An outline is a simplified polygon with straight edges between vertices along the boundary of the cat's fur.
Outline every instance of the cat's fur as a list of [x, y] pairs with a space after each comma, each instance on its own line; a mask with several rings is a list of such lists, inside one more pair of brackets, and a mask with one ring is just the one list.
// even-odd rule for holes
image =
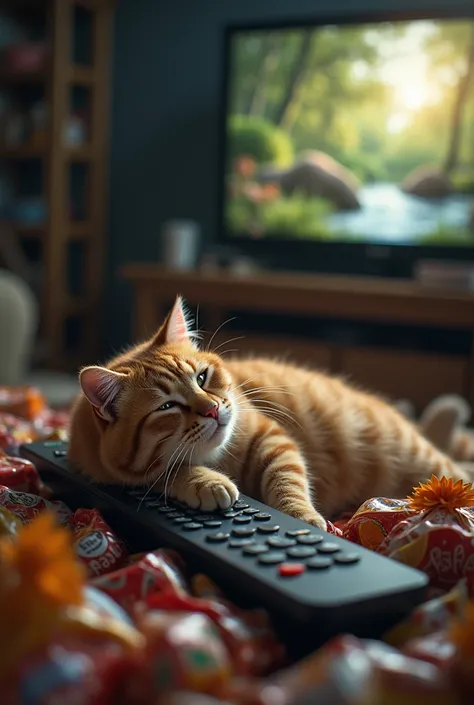
[[179, 297], [159, 332], [152, 339], [111, 360], [105, 367], [87, 367], [81, 372], [82, 393], [73, 411], [69, 454], [71, 461], [100, 481], [153, 486], [153, 490], [206, 510], [232, 505], [240, 491], [262, 500], [267, 504], [320, 527], [327, 525], [319, 512], [327, 518], [349, 506], [356, 506], [373, 495], [403, 496], [433, 473], [468, 480], [467, 470], [457, 466], [418, 432], [414, 425], [384, 401], [328, 375], [269, 360], [254, 359], [226, 362], [211, 352], [199, 351], [192, 341]]

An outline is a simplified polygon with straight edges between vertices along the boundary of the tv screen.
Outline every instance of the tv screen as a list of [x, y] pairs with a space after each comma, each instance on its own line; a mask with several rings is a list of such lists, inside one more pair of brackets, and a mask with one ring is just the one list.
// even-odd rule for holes
[[228, 36], [226, 76], [224, 230], [229, 237], [376, 244], [469, 246], [474, 243], [474, 19], [432, 19], [231, 30]]

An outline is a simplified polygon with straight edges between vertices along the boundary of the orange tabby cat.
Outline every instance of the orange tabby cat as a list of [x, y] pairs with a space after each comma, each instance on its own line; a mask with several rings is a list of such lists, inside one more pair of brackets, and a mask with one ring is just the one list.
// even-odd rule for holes
[[256, 359], [225, 362], [216, 354], [199, 350], [193, 342], [179, 297], [160, 330], [152, 339], [119, 356], [104, 367], [86, 367], [80, 374], [82, 392], [73, 412], [69, 455], [72, 462], [100, 481], [152, 486], [154, 490], [205, 510], [229, 507], [237, 498], [240, 490], [282, 511], [320, 527], [326, 527], [324, 518], [375, 495], [404, 496], [418, 482], [426, 479], [433, 473], [467, 479], [466, 472], [424, 438], [408, 420], [379, 398], [357, 390], [335, 377], [268, 360]]

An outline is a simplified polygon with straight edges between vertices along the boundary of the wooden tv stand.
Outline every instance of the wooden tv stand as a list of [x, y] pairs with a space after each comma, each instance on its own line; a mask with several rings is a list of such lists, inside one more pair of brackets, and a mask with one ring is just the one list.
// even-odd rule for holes
[[464, 396], [474, 406], [474, 294], [431, 290], [411, 281], [351, 277], [272, 273], [264, 272], [254, 276], [236, 276], [227, 271], [207, 272], [176, 272], [155, 265], [131, 264], [121, 269], [121, 275], [132, 284], [134, 297], [133, 332], [137, 339], [150, 335], [158, 326], [166, 309], [176, 294], [182, 294], [192, 307], [199, 304], [199, 316], [207, 330], [212, 332], [229, 317], [230, 310], [291, 315], [307, 318], [310, 331], [312, 317], [419, 327], [423, 326], [443, 329], [444, 336], [455, 330], [465, 330], [471, 337], [470, 349], [464, 354], [441, 354], [394, 348], [355, 346], [281, 334], [260, 334], [222, 330], [214, 337], [213, 346], [240, 335], [247, 336], [242, 340], [236, 340], [220, 349], [231, 348], [239, 352], [272, 355], [285, 355], [299, 362], [324, 368], [334, 373], [347, 375], [362, 385], [395, 399], [408, 398], [420, 409], [438, 394], [455, 393]]

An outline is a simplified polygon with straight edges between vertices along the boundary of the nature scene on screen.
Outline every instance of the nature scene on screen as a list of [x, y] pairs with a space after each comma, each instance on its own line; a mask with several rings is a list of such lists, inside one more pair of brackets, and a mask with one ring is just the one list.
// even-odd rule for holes
[[232, 35], [231, 42], [227, 129], [225, 222], [230, 234], [258, 238], [269, 236], [400, 244], [474, 245], [474, 20], [454, 21], [422, 21], [241, 32]]

